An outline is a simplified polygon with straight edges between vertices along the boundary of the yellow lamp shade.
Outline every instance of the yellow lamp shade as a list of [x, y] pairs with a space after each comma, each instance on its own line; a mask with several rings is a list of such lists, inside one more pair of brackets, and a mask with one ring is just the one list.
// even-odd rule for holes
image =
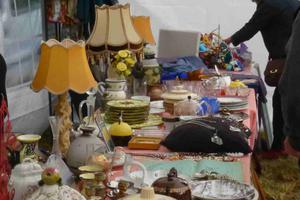
[[153, 45], [157, 44], [156, 43], [154, 37], [152, 33], [150, 18], [149, 16], [134, 16], [133, 18], [132, 16], [133, 23], [136, 30], [139, 33], [140, 37], [145, 41], [143, 42]]
[[61, 42], [51, 39], [46, 42], [42, 42], [41, 47], [41, 51], [40, 62], [34, 79], [31, 86], [34, 91], [37, 92], [45, 88], [53, 94], [57, 95], [62, 94], [68, 91], [68, 90], [72, 90], [78, 93], [84, 93], [93, 87], [96, 87], [97, 84], [91, 72], [89, 67], [85, 49], [85, 44], [82, 40], [77, 42], [67, 39]]

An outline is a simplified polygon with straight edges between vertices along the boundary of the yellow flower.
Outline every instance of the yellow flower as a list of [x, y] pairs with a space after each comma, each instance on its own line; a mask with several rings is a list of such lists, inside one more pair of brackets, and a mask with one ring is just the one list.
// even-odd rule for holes
[[135, 64], [135, 60], [131, 58], [126, 58], [125, 61], [128, 65], [133, 66]]
[[122, 58], [126, 58], [130, 55], [129, 54], [126, 50], [122, 50], [118, 52], [118, 55]]
[[129, 76], [131, 73], [131, 71], [127, 69], [124, 73], [125, 76]]
[[125, 63], [121, 62], [119, 62], [116, 67], [117, 67], [118, 70], [122, 72], [126, 70], [127, 70], [127, 65]]

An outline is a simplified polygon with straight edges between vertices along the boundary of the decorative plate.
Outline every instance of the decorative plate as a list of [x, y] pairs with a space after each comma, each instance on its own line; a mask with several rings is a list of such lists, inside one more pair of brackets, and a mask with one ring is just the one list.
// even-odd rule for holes
[[78, 168], [80, 171], [85, 172], [98, 172], [103, 171], [103, 167], [99, 165], [85, 165], [87, 166], [82, 166]]
[[[122, 116], [125, 117], [138, 116], [136, 115], [141, 116], [142, 114], [142, 116], [150, 114], [149, 113], [148, 111], [134, 112], [130, 112], [126, 111], [124, 112], [123, 112]], [[114, 111], [110, 111], [110, 110], [105, 113], [113, 116], [119, 116], [121, 111], [118, 112]]]
[[146, 101], [142, 101], [136, 100], [129, 99], [125, 100], [113, 100], [108, 102], [107, 105], [107, 106], [115, 108], [124, 109], [140, 108], [149, 107], [149, 103], [145, 102]]
[[238, 181], [229, 180], [223, 179], [225, 180], [218, 180], [200, 181], [195, 184], [192, 185], [192, 194], [193, 196], [203, 200], [253, 200], [256, 194], [256, 192], [255, 188], [249, 185], [237, 182]]
[[28, 134], [23, 134], [25, 135], [21, 135], [17, 137], [17, 140], [24, 143], [29, 143], [36, 142], [41, 139], [41, 136], [40, 135]]

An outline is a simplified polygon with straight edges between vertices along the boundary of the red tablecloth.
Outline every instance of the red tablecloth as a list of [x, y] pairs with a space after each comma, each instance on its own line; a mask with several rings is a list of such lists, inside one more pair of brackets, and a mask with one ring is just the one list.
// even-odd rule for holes
[[[245, 125], [251, 129], [252, 134], [249, 138], [249, 143], [252, 149], [254, 148], [255, 140], [257, 136], [257, 108], [256, 104], [255, 93], [252, 89], [248, 98], [248, 108], [245, 112], [249, 115], [249, 119], [245, 120]], [[245, 183], [250, 183], [251, 173], [250, 169], [251, 159], [251, 155], [247, 155], [239, 159], [239, 160], [242, 164], [243, 168], [244, 179]], [[139, 154], [144, 154], [144, 155], [157, 153], [158, 152], [169, 152], [169, 150], [163, 146], [161, 146], [159, 150], [155, 151], [147, 150], [130, 150], [124, 147], [124, 151], [128, 153]], [[114, 171], [114, 176], [118, 176], [122, 174], [122, 169], [119, 169]]]

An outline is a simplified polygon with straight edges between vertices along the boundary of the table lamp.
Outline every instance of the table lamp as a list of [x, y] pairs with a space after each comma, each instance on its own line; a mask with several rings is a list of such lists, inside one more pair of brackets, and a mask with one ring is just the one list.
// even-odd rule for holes
[[41, 53], [39, 65], [31, 86], [33, 91], [37, 92], [45, 88], [51, 93], [58, 96], [58, 102], [55, 108], [55, 115], [61, 122], [58, 128], [59, 130], [59, 146], [61, 153], [65, 156], [68, 150], [70, 143], [69, 137], [72, 124], [70, 117], [71, 113], [71, 107], [68, 101], [68, 91], [72, 90], [78, 93], [85, 93], [90, 89], [97, 86], [97, 84], [91, 72], [89, 67], [85, 49], [85, 43], [81, 41], [76, 42], [69, 39], [64, 40], [61, 42], [51, 39], [46, 42], [42, 42], [41, 47]]
[[[127, 49], [135, 53], [142, 53], [143, 47], [143, 40], [138, 33], [133, 25], [130, 11], [130, 7], [129, 3], [124, 5], [104, 6], [100, 7], [96, 6], [96, 18], [94, 27], [92, 32], [87, 42], [87, 51], [89, 55], [99, 55], [105, 58], [109, 58], [111, 53], [116, 52], [120, 50]], [[106, 60], [109, 62], [109, 59]]]
[[152, 32], [150, 18], [149, 16], [134, 16], [133, 18], [132, 16], [133, 24], [136, 30], [140, 36], [143, 40], [144, 43], [147, 43], [151, 45], [155, 45], [156, 43], [153, 35]]

